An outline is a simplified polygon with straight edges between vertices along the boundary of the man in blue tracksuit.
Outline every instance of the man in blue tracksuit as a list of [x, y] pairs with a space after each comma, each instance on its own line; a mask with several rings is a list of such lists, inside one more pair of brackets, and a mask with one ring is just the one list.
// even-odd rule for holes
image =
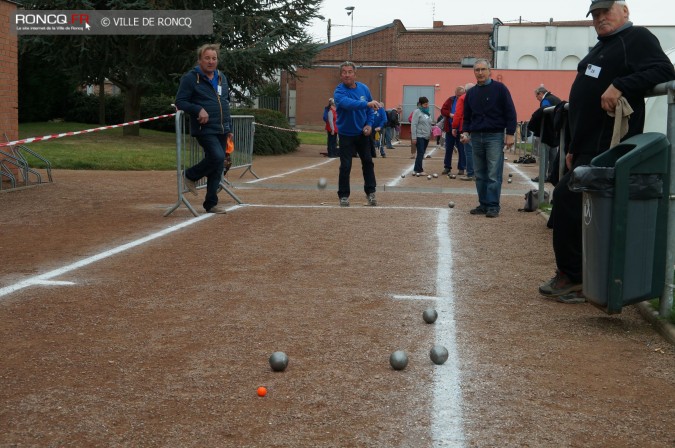
[[469, 90], [466, 94], [464, 105], [464, 115], [462, 139], [466, 142], [469, 138], [472, 144], [475, 176], [479, 205], [469, 212], [474, 215], [484, 215], [489, 218], [494, 218], [498, 216], [500, 211], [500, 198], [503, 172], [504, 156], [503, 152], [504, 148], [513, 146], [516, 127], [516, 110], [508, 88], [502, 82], [491, 80], [490, 75], [490, 62], [484, 59], [478, 59], [474, 64], [474, 72], [477, 82], [476, 86]]
[[204, 157], [200, 162], [183, 172], [183, 182], [186, 188], [197, 196], [196, 182], [202, 178], [207, 176], [207, 189], [203, 207], [209, 213], [226, 213], [225, 207], [219, 206], [217, 192], [222, 179], [226, 154], [227, 139], [232, 137], [232, 126], [229, 108], [229, 93], [228, 82], [224, 74], [217, 69], [219, 45], [213, 44], [205, 44], [198, 49], [198, 65], [182, 76], [176, 98], [176, 107], [190, 115], [190, 132], [204, 150]]
[[343, 62], [339, 68], [342, 83], [336, 87], [333, 97], [335, 101], [338, 113], [337, 125], [340, 143], [340, 165], [338, 194], [341, 206], [349, 207], [350, 185], [350, 175], [352, 163], [352, 156], [355, 151], [361, 159], [364, 182], [364, 190], [367, 197], [368, 205], [375, 206], [377, 202], [375, 197], [376, 185], [374, 166], [370, 149], [370, 136], [373, 130], [375, 112], [380, 108], [379, 103], [373, 100], [367, 85], [355, 81], [356, 71], [354, 63], [350, 62]]

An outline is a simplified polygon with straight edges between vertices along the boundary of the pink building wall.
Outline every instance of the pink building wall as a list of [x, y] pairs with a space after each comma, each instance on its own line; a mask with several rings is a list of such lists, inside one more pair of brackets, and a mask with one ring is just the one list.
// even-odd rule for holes
[[[456, 69], [406, 68], [386, 68], [385, 106], [390, 109], [403, 102], [403, 86], [436, 86], [434, 103], [439, 109], [447, 98], [453, 95], [456, 87], [471, 82], [476, 82], [471, 68]], [[509, 88], [517, 111], [518, 121], [528, 121], [533, 111], [539, 106], [534, 94], [534, 89], [543, 84], [552, 93], [564, 100], [568, 100], [570, 88], [576, 75], [575, 71], [507, 70], [491, 70], [492, 78], [502, 82]]]

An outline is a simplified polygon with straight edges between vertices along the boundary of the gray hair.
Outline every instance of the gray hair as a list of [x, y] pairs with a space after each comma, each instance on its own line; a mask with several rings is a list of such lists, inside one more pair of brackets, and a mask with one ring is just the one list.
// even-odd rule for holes
[[548, 90], [543, 86], [537, 87], [534, 91], [535, 94], [544, 94], [548, 92]]
[[215, 51], [218, 56], [220, 49], [220, 44], [216, 44], [210, 43], [209, 44], [205, 44], [200, 46], [197, 50], [198, 61], [199, 60], [200, 60], [204, 52], [210, 50]]
[[339, 65], [339, 70], [340, 74], [342, 70], [344, 67], [350, 66], [352, 67], [354, 71], [356, 71], [356, 67], [354, 63], [349, 61], [345, 61]]
[[490, 63], [487, 59], [483, 58], [479, 58], [474, 62], [473, 67], [474, 69], [478, 64], [482, 64], [486, 65], [487, 68], [490, 69], [492, 68]]

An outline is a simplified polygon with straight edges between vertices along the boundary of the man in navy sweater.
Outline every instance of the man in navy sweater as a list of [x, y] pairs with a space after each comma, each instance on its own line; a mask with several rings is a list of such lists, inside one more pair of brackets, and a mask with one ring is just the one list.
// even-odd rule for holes
[[370, 136], [372, 132], [376, 112], [380, 106], [378, 102], [373, 100], [370, 91], [365, 84], [355, 81], [356, 75], [356, 68], [353, 62], [343, 62], [339, 68], [342, 83], [337, 86], [333, 95], [338, 113], [337, 125], [340, 143], [340, 164], [338, 194], [341, 206], [348, 207], [350, 194], [350, 176], [353, 152], [357, 153], [361, 160], [364, 180], [364, 188], [368, 205], [375, 206], [377, 202], [375, 197], [376, 185], [372, 155], [370, 151]]
[[490, 79], [490, 63], [485, 59], [478, 59], [474, 64], [474, 72], [477, 82], [476, 86], [467, 92], [464, 103], [464, 114], [462, 142], [471, 141], [473, 149], [474, 168], [479, 205], [469, 212], [474, 215], [484, 215], [490, 218], [498, 217], [500, 210], [500, 198], [503, 172], [504, 156], [503, 152], [505, 148], [513, 146], [516, 127], [516, 114], [515, 107], [508, 89], [503, 83]]
[[582, 292], [583, 271], [582, 232], [582, 193], [573, 192], [567, 188], [572, 172], [577, 166], [588, 165], [595, 156], [609, 149], [613, 132], [614, 120], [607, 112], [614, 112], [621, 97], [626, 99], [634, 111], [628, 122], [628, 131], [622, 141], [643, 132], [645, 113], [644, 94], [655, 85], [675, 79], [675, 71], [672, 64], [662, 49], [657, 38], [646, 28], [633, 25], [629, 20], [629, 11], [625, 1], [592, 0], [588, 14], [592, 14], [594, 27], [598, 36], [598, 42], [578, 65], [576, 78], [571, 87], [569, 106], [569, 122], [571, 138], [565, 161], [569, 172], [560, 179], [553, 192], [553, 207], [551, 215], [553, 226], [553, 248], [555, 253], [556, 273], [554, 277], [539, 287], [539, 293], [565, 303], [580, 303], [585, 301]]
[[232, 128], [229, 107], [229, 95], [228, 82], [223, 73], [217, 69], [219, 44], [204, 44], [197, 50], [198, 65], [182, 76], [176, 98], [176, 107], [190, 115], [190, 132], [204, 150], [204, 157], [200, 162], [184, 171], [183, 176], [183, 183], [190, 192], [197, 196], [196, 182], [202, 178], [207, 177], [206, 195], [203, 206], [208, 213], [226, 213], [225, 207], [218, 205], [218, 189], [223, 176], [227, 139], [232, 137]]

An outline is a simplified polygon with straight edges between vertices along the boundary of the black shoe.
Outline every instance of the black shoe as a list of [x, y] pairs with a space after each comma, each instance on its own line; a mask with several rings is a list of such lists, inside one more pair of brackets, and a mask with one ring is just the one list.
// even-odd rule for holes
[[534, 182], [539, 182], [539, 176], [533, 178], [531, 178], [531, 181]]
[[481, 206], [478, 206], [477, 208], [471, 209], [469, 213], [473, 215], [483, 215], [487, 214], [487, 210]]
[[485, 215], [488, 218], [495, 218], [499, 216], [499, 211], [495, 210], [488, 210]]

